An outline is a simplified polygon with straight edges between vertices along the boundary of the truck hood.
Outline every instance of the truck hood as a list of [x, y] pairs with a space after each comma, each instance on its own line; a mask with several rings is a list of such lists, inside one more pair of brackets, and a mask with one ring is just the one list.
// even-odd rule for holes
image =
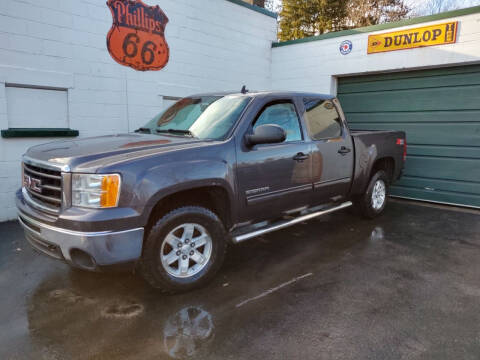
[[34, 160], [46, 161], [63, 166], [67, 165], [72, 170], [93, 171], [97, 168], [106, 166], [140, 157], [181, 149], [194, 146], [201, 146], [207, 143], [207, 141], [179, 136], [164, 136], [145, 134], [138, 134], [134, 133], [95, 137], [73, 140], [56, 141], [32, 147], [27, 151], [26, 156]]

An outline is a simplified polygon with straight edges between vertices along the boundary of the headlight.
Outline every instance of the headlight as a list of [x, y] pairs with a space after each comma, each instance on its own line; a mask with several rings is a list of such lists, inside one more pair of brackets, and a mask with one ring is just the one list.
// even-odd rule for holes
[[120, 175], [116, 174], [72, 174], [72, 205], [75, 206], [97, 208], [117, 207], [120, 191], [120, 184], [121, 182]]

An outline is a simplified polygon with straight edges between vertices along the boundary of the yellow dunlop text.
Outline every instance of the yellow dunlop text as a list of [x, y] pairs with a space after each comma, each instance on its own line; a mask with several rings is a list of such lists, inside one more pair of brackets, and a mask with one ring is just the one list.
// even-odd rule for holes
[[428, 26], [393, 32], [381, 34], [370, 35], [368, 39], [368, 54], [391, 51], [408, 49], [438, 45], [455, 43], [457, 36], [458, 22], [448, 22], [450, 23], [445, 23]]

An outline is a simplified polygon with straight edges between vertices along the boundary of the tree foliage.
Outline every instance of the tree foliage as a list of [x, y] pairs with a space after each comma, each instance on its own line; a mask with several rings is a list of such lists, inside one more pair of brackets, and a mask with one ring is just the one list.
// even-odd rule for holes
[[406, 17], [410, 10], [408, 6], [401, 0], [350, 0], [348, 3], [348, 12], [347, 25], [350, 25], [350, 21], [352, 27], [358, 27], [374, 25], [381, 23], [401, 20]]
[[265, 6], [264, 6], [267, 10], [278, 13], [281, 11], [281, 2], [278, 0], [265, 0]]
[[282, 9], [280, 13], [279, 34], [279, 39], [283, 41], [295, 39], [321, 34], [328, 32], [377, 24], [387, 22], [399, 20], [407, 16], [410, 10], [403, 0], [283, 0]]
[[283, 0], [282, 10], [280, 13], [280, 40], [288, 40], [301, 38], [318, 34], [322, 34], [327, 31], [339, 30], [343, 28], [342, 22], [346, 15], [346, 3], [342, 0]]

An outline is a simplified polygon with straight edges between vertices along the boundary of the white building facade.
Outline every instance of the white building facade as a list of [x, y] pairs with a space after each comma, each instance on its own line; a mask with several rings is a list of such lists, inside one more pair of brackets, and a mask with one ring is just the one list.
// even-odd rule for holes
[[[480, 7], [405, 22], [330, 34], [283, 45], [275, 44], [277, 27], [275, 14], [237, 0], [145, 0], [150, 5], [159, 5], [169, 20], [165, 30], [165, 37], [170, 49], [169, 63], [160, 71], [137, 71], [116, 62], [107, 51], [106, 38], [112, 24], [112, 15], [104, 0], [0, 0], [0, 127], [2, 134], [0, 141], [0, 221], [15, 219], [16, 213], [14, 199], [16, 190], [20, 187], [20, 157], [29, 146], [59, 139], [66, 135], [84, 137], [132, 131], [142, 125], [177, 98], [195, 93], [222, 90], [239, 90], [244, 83], [250, 89], [301, 90], [337, 94], [353, 107], [352, 94], [364, 94], [369, 91], [365, 85], [351, 93], [349, 89], [357, 77], [364, 84], [372, 83], [372, 78], [364, 80], [358, 75], [400, 73], [410, 70], [458, 67], [465, 69], [480, 63]], [[375, 54], [367, 54], [368, 35], [458, 20], [456, 43]], [[457, 193], [474, 200], [462, 201], [439, 198], [440, 202], [477, 206], [474, 176], [480, 171], [480, 147], [480, 125], [475, 122], [476, 108], [458, 108], [459, 113], [469, 111], [469, 125], [459, 132], [471, 132], [472, 140], [458, 139], [450, 145], [439, 144], [444, 152], [453, 146], [452, 154], [458, 154], [463, 146], [469, 153], [464, 166], [473, 167], [473, 174], [465, 179], [456, 179]], [[467, 89], [477, 97], [476, 78], [478, 71], [474, 69]], [[352, 43], [351, 52], [343, 56], [338, 47], [346, 40]], [[401, 196], [436, 201], [419, 193], [415, 196]], [[368, 121], [354, 119], [353, 123], [369, 125]], [[414, 136], [415, 128], [408, 128], [407, 136]], [[442, 81], [430, 89], [444, 88]], [[400, 86], [389, 79], [388, 86]], [[402, 119], [400, 128], [411, 120]], [[439, 176], [438, 182], [446, 182], [443, 175]], [[351, 117], [358, 116], [354, 108]], [[384, 125], [396, 128], [395, 123]], [[449, 154], [446, 158], [461, 157]], [[381, 95], [392, 89], [383, 89]]]

